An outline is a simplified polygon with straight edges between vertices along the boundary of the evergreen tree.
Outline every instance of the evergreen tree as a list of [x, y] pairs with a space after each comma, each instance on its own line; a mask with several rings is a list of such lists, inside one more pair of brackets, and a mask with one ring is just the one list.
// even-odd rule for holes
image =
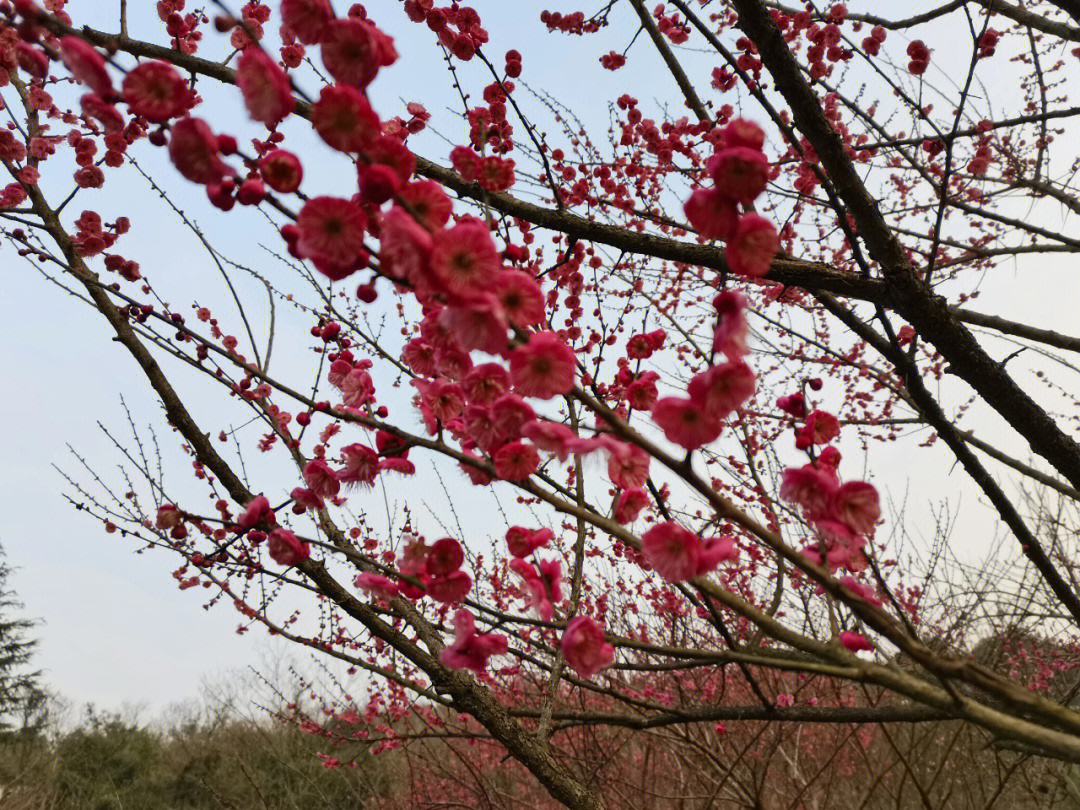
[[46, 694], [40, 684], [40, 672], [32, 669], [31, 664], [37, 643], [29, 634], [35, 622], [15, 615], [23, 608], [10, 585], [11, 570], [0, 547], [0, 736], [36, 730], [45, 722]]

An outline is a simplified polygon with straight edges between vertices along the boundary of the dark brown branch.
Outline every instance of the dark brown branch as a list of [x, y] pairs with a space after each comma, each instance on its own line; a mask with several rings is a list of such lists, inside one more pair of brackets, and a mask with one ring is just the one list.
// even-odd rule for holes
[[1073, 352], [1080, 352], [1080, 339], [1049, 330], [1042, 329], [1018, 322], [1007, 320], [998, 316], [975, 312], [954, 307], [950, 307], [950, 312], [960, 320], [971, 324], [995, 330], [1004, 334], [1008, 334]]
[[759, 54], [779, 90], [790, 106], [793, 119], [815, 149], [834, 186], [857, 223], [860, 237], [885, 274], [888, 291], [885, 303], [911, 323], [950, 363], [955, 374], [967, 382], [1028, 441], [1034, 451], [1045, 458], [1075, 487], [1080, 489], [1080, 447], [982, 348], [974, 336], [950, 313], [946, 300], [935, 294], [919, 277], [848, 156], [841, 139], [824, 114], [816, 95], [800, 73], [799, 66], [762, 0], [732, 0], [739, 14], [739, 25], [757, 46]]
[[[1004, 0], [973, 0], [991, 13], [998, 13], [1024, 26], [1070, 41], [1080, 41], [1080, 29], [1047, 18], [1046, 16], [1009, 3]], [[870, 14], [848, 14], [848, 20], [864, 22], [871, 25], [879, 25], [889, 30], [902, 30], [926, 23], [952, 12], [964, 6], [970, 0], [953, 0], [947, 4], [920, 14], [897, 20], [892, 20]], [[768, 1], [767, 6], [783, 11], [788, 14], [793, 14], [800, 10]], [[1076, 4], [1076, 0], [1049, 0], [1063, 9], [1069, 3]], [[1074, 20], [1078, 16], [1073, 14]]]
[[638, 15], [642, 26], [647, 32], [682, 92], [687, 104], [702, 122], [710, 122], [712, 118], [697, 94], [692, 84], [676, 58], [664, 36], [658, 29], [643, 0], [629, 0]]
[[1080, 0], [1049, 0], [1050, 3], [1069, 14], [1075, 20], [1080, 21]]
[[[932, 21], [942, 16], [949, 14], [965, 5], [970, 0], [951, 0], [951, 2], [923, 13], [896, 20], [891, 20], [870, 14], [850, 13], [846, 16], [848, 20], [862, 22], [872, 25], [879, 25], [888, 30], [902, 30]], [[766, 5], [790, 15], [797, 13], [799, 9], [768, 1]], [[826, 19], [826, 14], [817, 14], [813, 17], [819, 20]]]
[[861, 321], [857, 315], [826, 295], [820, 295], [819, 300], [830, 312], [892, 363], [904, 381], [912, 402], [930, 425], [934, 427], [969, 475], [985, 494], [1019, 542], [1023, 553], [1032, 563], [1076, 623], [1080, 626], [1080, 597], [1065, 580], [1038, 540], [1031, 532], [1013, 504], [967, 445], [965, 437], [953, 424], [926, 388], [920, 371], [915, 363], [904, 351]]
[[[557, 211], [527, 202], [506, 194], [489, 194], [478, 186], [464, 182], [456, 173], [418, 157], [418, 173], [439, 182], [462, 196], [477, 199], [481, 197], [493, 208], [505, 214], [588, 241], [604, 244], [627, 252], [727, 272], [728, 268], [722, 247], [703, 245], [636, 231], [593, 220], [565, 211]], [[884, 285], [879, 281], [836, 270], [827, 264], [782, 257], [775, 260], [766, 279], [789, 286], [826, 291], [840, 296], [875, 301], [884, 293]]]
[[[1032, 123], [1041, 123], [1062, 118], [1070, 118], [1080, 114], [1080, 107], [1069, 107], [1057, 110], [1053, 110], [1015, 117], [992, 122], [989, 129], [981, 129], [977, 126], [960, 129], [953, 133], [944, 133], [937, 139], [945, 142], [968, 137], [978, 137], [992, 131]], [[870, 150], [903, 146], [919, 145], [926, 140], [926, 136], [891, 139], [852, 145], [858, 150]]]
[[[853, 724], [876, 723], [911, 723], [934, 722], [955, 719], [953, 714], [922, 706], [855, 707], [795, 706], [780, 709], [756, 705], [752, 706], [712, 706], [640, 717], [616, 713], [598, 712], [554, 712], [555, 728], [567, 728], [585, 725], [615, 726], [640, 730], [691, 723], [726, 721], [755, 721]], [[512, 710], [511, 714], [524, 717], [535, 716], [535, 710]]]
[[967, 442], [987, 455], [1021, 473], [1075, 500], [1080, 501], [1080, 491], [1075, 489], [1040, 471], [1011, 457], [992, 445], [979, 439], [972, 432], [968, 431], [960, 434]]

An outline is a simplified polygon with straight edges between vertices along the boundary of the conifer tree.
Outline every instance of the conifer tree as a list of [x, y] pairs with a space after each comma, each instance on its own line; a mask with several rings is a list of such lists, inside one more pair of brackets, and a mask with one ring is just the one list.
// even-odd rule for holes
[[0, 737], [39, 728], [44, 720], [46, 696], [40, 684], [40, 672], [31, 667], [38, 642], [29, 635], [34, 622], [19, 615], [23, 607], [10, 584], [12, 571], [0, 547]]

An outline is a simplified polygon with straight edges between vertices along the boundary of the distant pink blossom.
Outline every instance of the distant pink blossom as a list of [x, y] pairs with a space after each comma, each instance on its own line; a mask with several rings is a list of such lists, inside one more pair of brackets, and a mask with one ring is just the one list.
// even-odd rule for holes
[[733, 236], [728, 242], [725, 256], [732, 271], [739, 275], [752, 278], [759, 278], [767, 274], [771, 266], [772, 261], [779, 249], [779, 236], [774, 225], [767, 219], [759, 215], [751, 213], [742, 216]]
[[336, 471], [335, 475], [341, 483], [367, 486], [372, 486], [379, 472], [379, 456], [373, 449], [361, 444], [355, 443], [344, 447], [341, 451], [344, 462], [344, 467]]
[[645, 371], [626, 387], [625, 393], [627, 404], [634, 409], [647, 411], [652, 409], [658, 399], [657, 381], [660, 377], [656, 372]]
[[260, 48], [252, 47], [244, 50], [236, 63], [236, 84], [240, 88], [250, 117], [268, 127], [274, 127], [293, 111], [295, 104], [289, 78], [276, 61]]
[[708, 416], [717, 420], [723, 419], [743, 404], [756, 391], [756, 376], [747, 364], [739, 360], [714, 366], [694, 376], [688, 386], [688, 393], [691, 399], [700, 405]]
[[183, 515], [175, 505], [171, 504], [164, 504], [158, 509], [155, 521], [155, 527], [162, 530], [169, 530], [174, 528], [183, 522]]
[[728, 240], [733, 234], [738, 221], [739, 215], [736, 201], [717, 188], [697, 188], [684, 205], [684, 212], [691, 226], [704, 238], [710, 240]]
[[849, 481], [842, 485], [833, 495], [831, 502], [831, 511], [841, 521], [858, 534], [866, 535], [872, 532], [881, 515], [878, 492], [874, 486], [864, 481]]
[[776, 405], [779, 409], [792, 416], [798, 418], [802, 418], [806, 416], [805, 402], [805, 398], [802, 392], [796, 392], [776, 398]]
[[759, 151], [764, 147], [765, 134], [762, 128], [754, 122], [740, 117], [730, 121], [721, 133], [721, 145], [728, 147], [733, 147], [737, 146], [746, 147]]
[[707, 164], [707, 170], [714, 182], [716, 190], [721, 194], [745, 205], [749, 205], [764, 191], [768, 181], [769, 165], [767, 158], [760, 151], [744, 146], [732, 146], [721, 150], [711, 157]]
[[537, 325], [543, 322], [545, 314], [545, 301], [541, 287], [536, 280], [524, 272], [504, 270], [497, 276], [494, 291], [511, 323], [521, 328]]
[[622, 489], [634, 488], [642, 486], [648, 478], [650, 462], [650, 456], [642, 449], [636, 445], [611, 439], [607, 444], [608, 456], [608, 474], [613, 484]]
[[463, 600], [471, 587], [472, 583], [471, 578], [464, 571], [456, 570], [444, 576], [430, 578], [426, 583], [427, 593], [436, 601], [446, 604], [454, 604]]
[[652, 568], [667, 581], [675, 584], [712, 571], [720, 562], [732, 559], [738, 552], [731, 538], [715, 538], [705, 542], [697, 535], [672, 521], [667, 521], [654, 526], [642, 536], [642, 551]]
[[252, 499], [248, 504], [237, 520], [237, 525], [243, 529], [251, 529], [263, 523], [273, 525], [276, 521], [274, 513], [266, 497], [259, 495]]
[[702, 403], [689, 398], [671, 396], [659, 399], [653, 407], [652, 412], [653, 420], [663, 431], [668, 440], [688, 450], [693, 450], [715, 441], [723, 430], [723, 422], [707, 413]]
[[493, 240], [487, 227], [477, 222], [462, 222], [441, 233], [434, 243], [430, 259], [430, 268], [439, 286], [453, 295], [466, 299], [491, 289], [500, 268], [500, 259]]
[[712, 303], [717, 313], [717, 322], [714, 332], [713, 351], [727, 356], [729, 360], [739, 360], [748, 352], [747, 344], [749, 329], [745, 314], [746, 302], [745, 297], [737, 291], [726, 290], [719, 293], [714, 299]]
[[497, 363], [486, 363], [473, 367], [462, 380], [461, 385], [470, 403], [485, 404], [490, 404], [509, 389], [510, 385], [509, 375], [505, 368]]
[[371, 376], [367, 371], [359, 368], [354, 368], [345, 376], [340, 387], [343, 395], [343, 405], [352, 408], [360, 408], [374, 398], [375, 390]]
[[88, 86], [92, 92], [104, 98], [111, 96], [114, 92], [104, 57], [92, 46], [80, 37], [70, 35], [62, 37], [59, 41], [61, 56], [65, 64], [77, 81]]
[[516, 393], [509, 392], [496, 399], [492, 406], [495, 425], [498, 431], [509, 440], [514, 441], [522, 436], [524, 427], [537, 419], [536, 414], [524, 399]]
[[523, 441], [507, 443], [495, 453], [493, 460], [497, 475], [504, 480], [523, 480], [529, 477], [537, 470], [540, 461], [539, 454], [535, 446]]
[[440, 315], [440, 323], [457, 341], [460, 346], [467, 351], [475, 350], [497, 355], [507, 347], [507, 339], [508, 321], [500, 303], [493, 294], [484, 292], [476, 295], [461, 305], [447, 306]]
[[536, 420], [524, 425], [521, 429], [522, 435], [534, 443], [540, 450], [553, 453], [560, 461], [564, 461], [574, 452], [573, 448], [578, 438], [577, 434], [567, 426], [557, 423], [544, 420]]
[[296, 487], [291, 491], [290, 496], [294, 502], [294, 512], [301, 512], [313, 509], [322, 509], [325, 505], [325, 501], [320, 497], [309, 489], [302, 487]]
[[399, 556], [398, 569], [402, 574], [413, 576], [423, 572], [426, 566], [426, 560], [430, 550], [422, 538], [406, 533], [403, 539], [404, 545]]
[[820, 410], [814, 410], [807, 417], [802, 433], [811, 444], [827, 444], [839, 435], [839, 422], [833, 414]]
[[838, 578], [838, 580], [847, 590], [851, 591], [854, 595], [871, 604], [878, 606], [882, 605], [882, 601], [871, 587], [863, 583], [859, 582], [849, 575]]
[[812, 464], [808, 464], [801, 467], [784, 469], [779, 493], [782, 499], [800, 505], [809, 515], [823, 515], [828, 513], [838, 486], [835, 478], [831, 471], [827, 471]]
[[303, 477], [309, 488], [322, 498], [330, 498], [337, 495], [340, 489], [340, 483], [335, 474], [324, 459], [316, 458], [308, 462], [303, 469]]
[[545, 621], [550, 621], [554, 614], [554, 606], [562, 600], [562, 571], [561, 562], [557, 560], [542, 560], [537, 567], [521, 558], [513, 558], [509, 564], [510, 569], [521, 577], [529, 596], [529, 606], [537, 611], [537, 615]]
[[327, 35], [330, 22], [334, 17], [329, 0], [282, 0], [280, 11], [282, 22], [304, 44], [314, 44], [320, 41]]
[[464, 552], [459, 542], [455, 539], [447, 537], [434, 542], [429, 548], [425, 563], [425, 569], [428, 575], [434, 578], [446, 576], [460, 569], [464, 561]]

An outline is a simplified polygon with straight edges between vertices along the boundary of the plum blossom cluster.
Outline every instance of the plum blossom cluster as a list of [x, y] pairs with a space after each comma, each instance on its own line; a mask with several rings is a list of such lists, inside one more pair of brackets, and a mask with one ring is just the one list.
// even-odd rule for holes
[[[716, 296], [713, 303], [717, 316], [713, 342], [714, 352], [727, 357], [726, 362], [713, 365], [691, 378], [684, 396], [673, 396], [656, 399], [652, 407], [652, 419], [663, 431], [668, 440], [688, 451], [695, 450], [716, 440], [723, 430], [725, 419], [753, 395], [756, 389], [756, 376], [744, 359], [747, 349], [747, 324], [745, 314], [746, 298], [736, 291], [723, 291]], [[645, 402], [653, 396], [655, 381], [648, 380], [649, 391], [627, 392]], [[637, 379], [630, 387], [639, 384]]]
[[488, 658], [505, 653], [508, 648], [508, 640], [504, 635], [495, 633], [476, 633], [475, 618], [467, 609], [460, 609], [454, 615], [455, 641], [441, 652], [440, 659], [445, 665], [457, 669], [469, 669], [479, 674], [485, 672], [488, 666]]
[[764, 144], [764, 132], [756, 124], [740, 118], [733, 121], [721, 130], [717, 139], [717, 151], [706, 163], [706, 171], [714, 185], [696, 189], [683, 207], [689, 222], [704, 239], [724, 240], [727, 244], [726, 259], [733, 272], [751, 278], [758, 278], [766, 274], [779, 247], [779, 235], [772, 223], [752, 210], [754, 201], [765, 191], [770, 175], [770, 164], [762, 151]]
[[527, 559], [540, 549], [547, 546], [554, 535], [550, 529], [545, 528], [532, 530], [519, 526], [513, 526], [508, 529], [505, 538], [510, 555], [509, 568], [521, 578], [528, 605], [545, 621], [551, 621], [555, 614], [555, 607], [563, 600], [562, 563], [556, 559], [541, 559], [531, 562]]
[[[914, 75], [922, 75], [928, 68], [931, 54], [930, 50], [922, 40], [914, 40], [908, 44], [906, 51], [909, 58], [908, 71]], [[992, 53], [992, 47], [988, 50]]]
[[404, 0], [404, 10], [413, 22], [426, 24], [438, 37], [440, 44], [461, 61], [469, 61], [479, 48], [489, 40], [488, 32], [482, 27], [481, 20], [475, 9], [455, 3], [444, 7], [435, 7], [432, 0]]
[[498, 193], [508, 190], [515, 183], [514, 161], [493, 155], [482, 157], [469, 147], [457, 146], [451, 152], [450, 158], [455, 171], [467, 182], [476, 183], [487, 190]]
[[[444, 191], [432, 181], [411, 181], [416, 159], [398, 136], [389, 134], [363, 93], [379, 70], [397, 57], [390, 39], [364, 17], [335, 20], [324, 3], [283, 3], [283, 23], [302, 42], [321, 45], [324, 65], [337, 82], [325, 88], [311, 110], [312, 125], [330, 147], [353, 156], [358, 168], [358, 193], [351, 198], [321, 196], [307, 200], [294, 223], [281, 229], [291, 254], [309, 261], [330, 280], [340, 280], [369, 265], [372, 257], [365, 240], [369, 234], [379, 239], [377, 275], [414, 295], [426, 311], [418, 335], [405, 348], [405, 360], [416, 373], [417, 403], [432, 433], [445, 426], [468, 453], [484, 452], [501, 478], [515, 481], [529, 476], [541, 463], [537, 446], [524, 440], [524, 427], [537, 420], [525, 397], [547, 399], [570, 392], [577, 365], [572, 348], [555, 332], [537, 332], [511, 343], [511, 334], [542, 323], [545, 299], [536, 279], [526, 271], [506, 267], [486, 222], [464, 215], [451, 222], [452, 206]], [[237, 179], [227, 179], [220, 139], [201, 120], [185, 117], [173, 125], [169, 146], [175, 165], [187, 179], [207, 184], [212, 200], [230, 196]], [[268, 56], [254, 46], [245, 51], [237, 65], [238, 82], [252, 118], [272, 127], [293, 109], [287, 76]], [[320, 471], [321, 486], [294, 493], [300, 503], [319, 506], [339, 482], [370, 485], [378, 472], [388, 467], [407, 474], [412, 467], [402, 455], [375, 459], [375, 452], [356, 444], [344, 450], [345, 469]], [[342, 392], [342, 407], [356, 412], [374, 401], [374, 389], [365, 366], [346, 349], [332, 356], [329, 381]], [[463, 177], [496, 192], [513, 184], [513, 162], [460, 147], [450, 156]], [[273, 148], [258, 161], [257, 174], [238, 184], [264, 183], [280, 193], [297, 189], [303, 174], [301, 164], [292, 153]], [[510, 367], [496, 363], [472, 364], [473, 350], [501, 357]], [[480, 37], [473, 20], [461, 16], [449, 21]], [[375, 297], [370, 282], [357, 292], [364, 301]], [[260, 201], [261, 187], [239, 200]], [[440, 16], [420, 3], [430, 24]]]
[[[847, 571], [839, 580], [855, 597], [875, 605], [882, 604], [873, 589], [851, 577], [869, 567], [866, 545], [881, 517], [880, 499], [876, 488], [868, 482], [857, 480], [842, 482], [839, 476], [840, 452], [830, 443], [840, 435], [840, 424], [835, 415], [820, 409], [807, 410], [806, 396], [800, 391], [777, 398], [777, 406], [794, 420], [796, 448], [810, 454], [810, 461], [804, 465], [783, 470], [780, 491], [781, 497], [799, 508], [808, 525], [814, 529], [815, 537], [800, 553], [815, 564], [824, 566], [831, 571]], [[869, 651], [875, 648], [862, 634], [846, 630], [838, 633], [837, 640], [851, 652]], [[807, 382], [810, 390], [819, 390], [823, 383], [815, 377]]]
[[[288, 529], [278, 526], [276, 513], [265, 496], [259, 495], [252, 499], [235, 521], [229, 519], [227, 503], [220, 499], [217, 504], [224, 526], [212, 533], [216, 540], [224, 540], [230, 532], [245, 536], [252, 549], [257, 548], [265, 542], [270, 557], [277, 563], [285, 567], [297, 566], [309, 558], [311, 551], [310, 544]], [[166, 532], [175, 540], [182, 540], [188, 536], [186, 522], [193, 522], [203, 532], [209, 531], [203, 521], [186, 514], [173, 504], [167, 503], [158, 508], [153, 527]], [[192, 560], [197, 563], [207, 562], [200, 554]]]
[[[298, 189], [303, 173], [297, 157], [274, 146], [281, 136], [274, 132], [266, 142], [256, 142], [257, 158], [243, 157], [243, 169], [232, 168], [225, 159], [237, 155], [237, 141], [230, 135], [214, 133], [207, 122], [189, 114], [198, 100], [178, 71], [165, 61], [145, 60], [126, 74], [119, 92], [114, 88], [103, 55], [79, 37], [69, 35], [60, 39], [60, 53], [74, 78], [89, 89], [81, 100], [84, 115], [97, 120], [109, 134], [123, 133], [128, 140], [157, 125], [148, 135], [154, 144], [167, 145], [170, 158], [184, 178], [205, 186], [211, 202], [225, 211], [237, 203], [255, 206], [265, 199], [266, 187], [286, 194]], [[414, 160], [401, 141], [410, 129], [400, 126], [394, 136], [386, 133], [363, 93], [381, 68], [391, 65], [398, 58], [391, 39], [367, 19], [361, 6], [354, 6], [349, 16], [336, 19], [328, 3], [315, 0], [284, 0], [281, 9], [283, 38], [320, 46], [323, 65], [338, 84], [327, 88], [312, 114], [318, 131], [336, 149], [358, 155], [359, 203], [378, 205], [387, 200], [411, 175]], [[286, 239], [330, 277], [340, 278], [363, 264], [362, 236], [367, 223], [362, 206], [351, 201], [321, 198], [304, 219], [310, 226], [301, 232], [287, 231]], [[282, 65], [245, 34], [237, 40], [242, 52], [236, 63], [236, 80], [250, 117], [272, 130], [296, 108], [289, 77]], [[90, 153], [78, 179], [82, 186], [100, 186], [102, 179]], [[260, 5], [243, 19], [249, 31], [268, 19], [269, 9]], [[132, 121], [127, 121], [116, 105], [125, 105]], [[338, 227], [337, 241], [326, 237]], [[121, 153], [125, 144], [120, 140], [114, 151]], [[44, 51], [34, 51], [48, 64]], [[237, 23], [226, 19], [226, 27]]]
[[[848, 15], [848, 8], [842, 4], [835, 4], [830, 8], [823, 22], [815, 21], [809, 11], [803, 10], [785, 19], [785, 23], [791, 20], [786, 32], [789, 40], [803, 33], [810, 44], [806, 52], [811, 78], [820, 79], [831, 76], [835, 64], [849, 61], [854, 55], [853, 51], [845, 47], [841, 27]], [[875, 32], [880, 31], [881, 40], [876, 38], [880, 35], [873, 32], [869, 40], [876, 48], [883, 41], [885, 31], [879, 26], [875, 26]]]
[[381, 601], [387, 602], [400, 595], [408, 599], [417, 600], [427, 595], [438, 602], [450, 605], [459, 603], [464, 599], [471, 586], [471, 577], [460, 568], [464, 561], [464, 552], [459, 542], [452, 538], [442, 538], [429, 546], [423, 539], [407, 531], [404, 538], [404, 546], [398, 564], [398, 572], [402, 577], [400, 582], [374, 572], [363, 572], [357, 576], [354, 583], [358, 589]]
[[881, 25], [876, 25], [871, 30], [870, 35], [864, 38], [861, 43], [864, 51], [871, 56], [875, 56], [879, 54], [881, 46], [884, 42], [887, 36], [886, 30]]
[[551, 621], [555, 613], [555, 606], [563, 600], [562, 573], [562, 563], [558, 560], [541, 559], [535, 564], [516, 557], [510, 560], [509, 565], [510, 569], [521, 578], [527, 597], [527, 602], [530, 608], [536, 611], [537, 615], [545, 621]]
[[689, 24], [685, 21], [680, 19], [678, 14], [666, 14], [664, 4], [660, 3], [653, 9], [653, 16], [657, 22], [657, 30], [674, 44], [679, 45], [684, 44], [689, 38]]
[[[477, 485], [493, 479], [523, 480], [538, 470], [543, 452], [561, 458], [603, 450], [609, 455], [609, 473], [619, 486], [639, 490], [647, 475], [647, 454], [608, 435], [582, 439], [564, 426], [538, 418], [526, 399], [550, 399], [571, 393], [577, 373], [576, 355], [564, 336], [552, 331], [532, 331], [544, 321], [545, 301], [539, 282], [530, 272], [506, 265], [487, 222], [471, 216], [452, 217], [452, 203], [438, 184], [412, 179], [416, 161], [399, 135], [408, 128], [387, 128], [369, 103], [365, 91], [380, 69], [395, 61], [393, 43], [365, 16], [336, 20], [324, 3], [293, 2], [282, 4], [283, 24], [301, 43], [320, 46], [324, 65], [336, 82], [324, 88], [311, 109], [312, 126], [329, 146], [352, 157], [357, 165], [357, 192], [351, 197], [316, 196], [303, 203], [295, 222], [281, 229], [290, 253], [335, 282], [373, 264], [368, 235], [379, 241], [374, 275], [415, 297], [425, 312], [416, 335], [404, 349], [404, 359], [414, 373], [415, 402], [430, 432], [456, 439], [465, 455], [478, 461], [462, 467]], [[265, 149], [243, 180], [223, 163], [236, 148], [202, 121], [185, 115], [170, 126], [169, 155], [185, 178], [205, 185], [216, 205], [235, 193], [240, 203], [262, 201], [264, 185], [282, 194], [297, 190], [304, 174], [298, 157], [278, 147]], [[460, 542], [446, 537], [430, 546], [418, 537], [407, 543], [398, 566], [401, 583], [368, 571], [357, 577], [356, 586], [378, 599], [430, 597], [444, 604], [460, 603], [471, 587]], [[376, 431], [374, 448], [358, 442], [340, 449], [341, 467], [332, 466], [324, 449], [303, 468], [305, 485], [292, 491], [294, 512], [342, 503], [342, 485], [369, 487], [384, 470], [411, 474], [413, 465], [388, 432]], [[237, 62], [237, 81], [251, 117], [272, 129], [294, 109], [286, 72], [253, 43]], [[341, 394], [341, 413], [387, 415], [377, 406], [369, 361], [355, 356], [332, 323], [319, 326], [318, 337], [340, 345], [330, 356], [328, 380]], [[562, 597], [561, 562], [546, 560], [530, 563], [517, 557], [511, 567], [521, 579], [530, 605], [547, 620]], [[506, 190], [514, 181], [512, 161], [458, 147], [450, 157], [463, 178], [493, 191]], [[458, 35], [484, 40], [477, 21], [465, 16], [445, 19], [421, 2], [412, 8], [445, 37], [456, 25], [455, 48], [465, 52]], [[458, 621], [457, 651], [495, 649], [475, 641], [469, 621]], [[631, 497], [620, 511], [627, 517], [645, 506]], [[357, 290], [362, 301], [374, 300], [373, 282]], [[502, 361], [474, 363], [473, 352], [482, 352]], [[488, 110], [503, 104], [498, 93], [491, 93]], [[521, 61], [508, 54], [507, 65], [516, 72]], [[591, 636], [587, 634], [575, 643], [578, 650]]]
[[626, 64], [626, 57], [614, 51], [612, 51], [600, 57], [600, 64], [606, 69], [613, 71], [618, 70]]
[[[511, 49], [505, 53], [505, 78], [496, 80], [484, 87], [482, 96], [484, 104], [466, 109], [466, 117], [469, 127], [468, 146], [455, 147], [451, 153], [451, 161], [455, 169], [466, 182], [475, 182], [490, 191], [500, 192], [508, 189], [515, 181], [513, 160], [497, 157], [515, 150], [513, 136], [514, 128], [508, 117], [508, 102], [517, 87], [511, 77], [519, 77], [523, 69], [520, 52]], [[475, 149], [487, 156], [477, 154]]]
[[[868, 566], [865, 546], [881, 516], [878, 491], [871, 483], [855, 480], [841, 483], [838, 471], [841, 455], [835, 447], [828, 444], [839, 435], [839, 423], [835, 416], [823, 410], [816, 410], [806, 413], [804, 399], [801, 393], [781, 397], [777, 406], [802, 423], [796, 430], [796, 445], [810, 453], [810, 461], [801, 467], [785, 469], [780, 490], [781, 497], [800, 507], [808, 524], [814, 528], [817, 537], [801, 552], [809, 559], [832, 570], [842, 569], [855, 574]], [[815, 454], [814, 449], [820, 445], [827, 445]]]
[[565, 14], [558, 11], [543, 10], [539, 17], [540, 21], [547, 26], [549, 30], [578, 35], [596, 32], [599, 28], [598, 23], [593, 20], [587, 20], [583, 11], [577, 11]]
[[404, 583], [401, 588], [402, 597], [417, 599], [426, 594], [437, 601], [446, 604], [456, 604], [464, 599], [473, 583], [471, 577], [460, 569], [464, 562], [464, 551], [460, 543], [453, 538], [442, 538], [429, 545], [419, 536], [408, 534], [398, 562], [398, 571], [403, 575], [414, 579], [416, 583]]
[[615, 655], [615, 648], [605, 640], [604, 632], [600, 624], [589, 616], [578, 616], [568, 622], [561, 641], [560, 649], [568, 664], [583, 678], [590, 678], [613, 663]]

